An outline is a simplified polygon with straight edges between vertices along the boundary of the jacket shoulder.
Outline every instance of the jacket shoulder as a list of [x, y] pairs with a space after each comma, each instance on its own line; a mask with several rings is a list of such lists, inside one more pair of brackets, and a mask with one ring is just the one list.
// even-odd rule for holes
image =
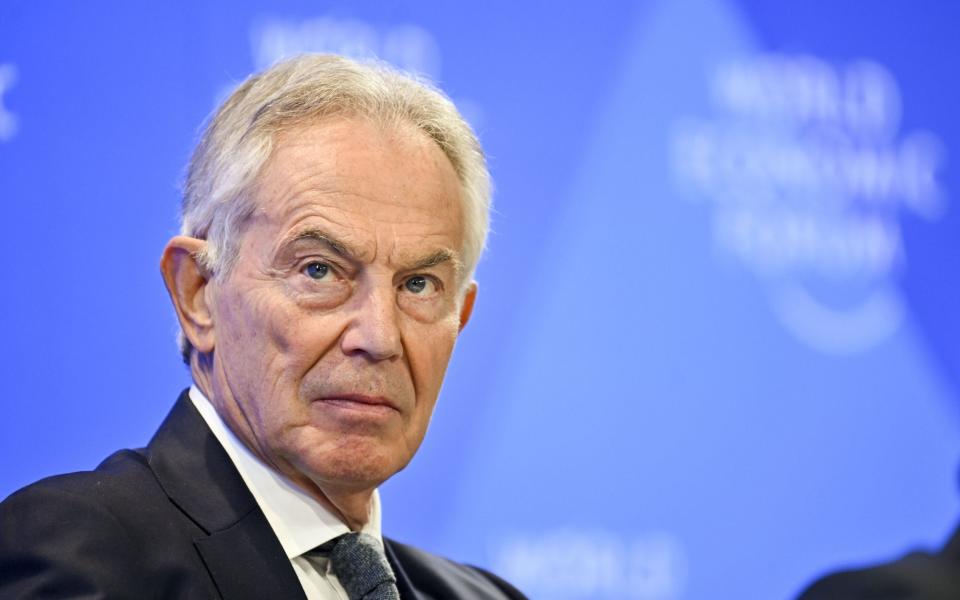
[[15, 532], [27, 533], [33, 530], [53, 526], [52, 515], [59, 515], [67, 521], [58, 524], [68, 527], [43, 532], [49, 534], [68, 535], [72, 532], [94, 533], [87, 519], [97, 515], [103, 520], [112, 522], [126, 530], [128, 535], [141, 527], [158, 508], [168, 506], [165, 495], [144, 456], [139, 451], [121, 450], [104, 460], [95, 470], [71, 473], [45, 478], [14, 493], [0, 504], [0, 515], [7, 520], [0, 531], [4, 541]]
[[136, 578], [140, 572], [138, 541], [130, 533], [123, 507], [129, 506], [131, 490], [143, 488], [148, 479], [140, 455], [129, 450], [112, 455], [96, 471], [81, 472], [47, 478], [17, 491], [0, 504], [0, 597], [43, 598], [69, 590], [78, 594], [99, 590], [111, 597], [124, 597], [124, 591], [117, 586], [117, 582]]
[[47, 477], [18, 490], [4, 500], [4, 504], [11, 500], [19, 500], [61, 494], [65, 496], [79, 496], [108, 502], [117, 495], [122, 496], [137, 484], [149, 484], [154, 479], [142, 451], [134, 450], [120, 450], [111, 455], [92, 471], [81, 471]]
[[157, 583], [156, 550], [165, 550], [182, 539], [192, 546], [190, 538], [172, 534], [184, 530], [182, 519], [178, 519], [142, 454], [125, 449], [112, 455], [94, 470], [50, 477], [19, 490], [0, 503], [0, 598], [39, 598], [90, 596], [118, 598], [144, 597], [144, 586]]
[[506, 581], [485, 569], [459, 563], [414, 547], [384, 538], [388, 552], [416, 589], [435, 598], [466, 600], [498, 600], [502, 599], [519, 600], [526, 600], [526, 596]]
[[800, 595], [799, 600], [872, 600], [881, 598], [885, 600], [954, 600], [960, 597], [960, 568], [940, 556], [921, 552], [916, 552], [890, 563], [861, 569], [842, 571], [828, 575], [815, 582]]

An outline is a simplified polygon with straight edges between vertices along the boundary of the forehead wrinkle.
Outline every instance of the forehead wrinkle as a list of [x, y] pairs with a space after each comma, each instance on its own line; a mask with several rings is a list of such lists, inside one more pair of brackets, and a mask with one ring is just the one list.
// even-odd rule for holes
[[[312, 203], [309, 199], [320, 198], [340, 193], [329, 177], [320, 172], [313, 171], [298, 177], [284, 177], [282, 188], [276, 191], [269, 200], [269, 204], [276, 212], [276, 218], [280, 219], [294, 215], [302, 209], [309, 209]], [[268, 210], [267, 202], [260, 201], [260, 212], [267, 214]]]
[[[281, 227], [287, 232], [276, 242], [275, 253], [302, 240], [313, 240], [326, 246], [339, 255], [356, 263], [374, 263], [381, 252], [381, 243], [386, 241], [393, 251], [387, 250], [388, 263], [399, 269], [407, 270], [426, 269], [449, 261], [457, 274], [463, 272], [463, 265], [458, 252], [442, 242], [432, 248], [422, 243], [419, 247], [404, 247], [403, 238], [410, 238], [411, 234], [401, 231], [406, 224], [421, 224], [435, 220], [424, 213], [426, 221], [409, 214], [404, 221], [387, 223], [390, 233], [386, 239], [376, 240], [371, 238], [372, 247], [365, 243], [359, 245], [351, 239], [358, 224], [349, 219], [345, 222], [338, 222], [337, 214], [343, 212], [362, 214], [367, 213], [353, 202], [340, 203], [335, 200], [326, 206], [318, 206], [316, 202], [299, 202], [297, 197], [287, 199], [293, 203], [287, 214], [271, 214], [265, 209], [260, 213], [267, 219], [289, 223]], [[301, 196], [317, 191], [319, 195], [339, 199], [345, 196], [356, 196], [360, 199], [369, 202], [371, 198], [354, 194], [345, 194], [337, 190], [325, 191], [310, 189], [304, 191]], [[423, 241], [427, 238], [442, 234], [413, 234], [413, 239]], [[330, 222], [332, 228], [309, 222], [317, 219]]]
[[[356, 197], [367, 202], [392, 206], [397, 204], [396, 199], [401, 196], [397, 189], [391, 189], [385, 194], [376, 188], [370, 188], [367, 181], [358, 177], [349, 166], [342, 164], [340, 157], [317, 156], [313, 155], [304, 158], [299, 150], [304, 149], [308, 152], [318, 147], [318, 143], [293, 139], [279, 144], [277, 149], [271, 157], [265, 170], [262, 183], [270, 179], [274, 189], [272, 204], [296, 203], [308, 195], [316, 194], [321, 196], [330, 194]], [[397, 181], [403, 188], [409, 182]], [[343, 210], [349, 210], [349, 204], [339, 207]], [[336, 137], [329, 145], [335, 146], [337, 142]]]
[[[360, 262], [373, 253], [370, 249], [352, 242], [350, 233], [358, 224], [336, 218], [342, 213], [354, 213], [362, 212], [351, 202], [337, 202], [342, 196], [351, 196], [336, 189], [322, 189], [318, 187], [310, 187], [272, 204], [270, 208], [261, 206], [258, 212], [261, 217], [286, 232], [274, 243], [274, 252], [278, 252], [282, 249], [300, 240], [314, 240], [323, 243], [340, 255]], [[310, 223], [319, 219], [331, 225], [327, 227]], [[330, 202], [323, 202], [324, 197], [330, 197]]]
[[321, 168], [306, 170], [297, 167], [302, 163], [301, 152], [295, 152], [297, 144], [289, 142], [285, 143], [278, 139], [271, 153], [257, 178], [258, 187], [261, 192], [268, 187], [275, 189], [273, 196], [282, 200], [291, 195], [290, 190], [296, 187], [303, 181], [322, 174], [326, 169]]
[[[418, 185], [423, 165], [417, 163], [404, 169], [405, 176], [399, 177], [388, 187], [355, 175], [345, 157], [312, 152], [319, 146], [337, 145], [341, 134], [320, 142], [287, 133], [279, 137], [269, 164], [260, 177], [261, 214], [279, 226], [284, 234], [274, 247], [278, 250], [300, 239], [314, 239], [339, 255], [353, 259], [358, 263], [375, 263], [381, 254], [392, 268], [423, 269], [449, 262], [457, 275], [464, 271], [458, 252], [449, 248], [460, 245], [458, 236], [436, 231], [436, 227], [456, 226], [461, 207], [457, 201], [461, 189], [425, 192]], [[416, 159], [433, 166], [443, 161], [422, 144], [413, 144], [409, 150]], [[444, 214], [452, 208], [456, 214], [439, 216], [434, 208], [428, 206], [441, 196]], [[382, 149], [375, 143], [365, 150], [379, 157]], [[395, 145], [405, 137], [392, 130], [391, 142]], [[379, 206], [401, 212], [380, 213]], [[423, 242], [438, 235], [435, 245]], [[324, 134], [345, 133], [337, 129]], [[423, 233], [405, 231], [410, 227]], [[420, 140], [414, 136], [407, 142]]]

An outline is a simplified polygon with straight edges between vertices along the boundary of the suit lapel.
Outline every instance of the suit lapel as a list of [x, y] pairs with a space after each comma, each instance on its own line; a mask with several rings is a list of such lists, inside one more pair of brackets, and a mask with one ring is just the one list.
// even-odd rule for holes
[[383, 538], [384, 543], [385, 553], [397, 579], [397, 586], [400, 596], [404, 600], [428, 600], [428, 597], [424, 595], [414, 586], [412, 581], [406, 573], [393, 548], [391, 539]]
[[147, 453], [149, 463], [169, 498], [206, 533], [193, 541], [224, 600], [272, 598], [293, 598], [305, 600], [305, 594], [282, 547], [230, 459], [212, 434], [184, 391], [148, 446]]
[[249, 513], [232, 526], [195, 541], [195, 545], [203, 559], [224, 600], [278, 598], [306, 598], [302, 588], [287, 558], [263, 515], [259, 510]]

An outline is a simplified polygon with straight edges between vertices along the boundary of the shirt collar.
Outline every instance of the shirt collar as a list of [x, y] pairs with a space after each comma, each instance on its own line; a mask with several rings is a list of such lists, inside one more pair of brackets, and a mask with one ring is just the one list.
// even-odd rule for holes
[[[226, 424], [211, 403], [196, 386], [190, 386], [189, 397], [216, 438], [221, 444], [264, 514], [289, 559], [299, 556], [343, 534], [350, 532], [350, 528], [322, 504], [254, 455]], [[381, 511], [378, 490], [372, 494], [369, 517], [361, 531], [371, 535], [382, 545], [381, 524]]]

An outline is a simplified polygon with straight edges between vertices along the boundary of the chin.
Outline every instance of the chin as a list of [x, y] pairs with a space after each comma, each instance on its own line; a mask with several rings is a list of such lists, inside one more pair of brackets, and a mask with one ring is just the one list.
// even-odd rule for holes
[[370, 490], [379, 486], [397, 472], [405, 467], [410, 458], [405, 452], [400, 456], [397, 449], [382, 444], [355, 442], [338, 446], [335, 450], [324, 452], [320, 451], [310, 452], [300, 466], [302, 471], [321, 487], [332, 486], [351, 491]]

